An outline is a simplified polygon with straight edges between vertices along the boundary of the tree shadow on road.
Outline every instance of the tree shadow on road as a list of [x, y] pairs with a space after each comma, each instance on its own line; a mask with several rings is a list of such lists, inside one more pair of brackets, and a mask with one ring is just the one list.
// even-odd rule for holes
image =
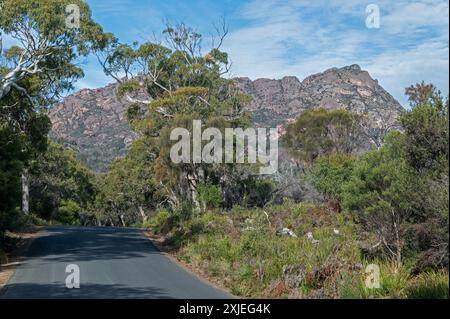
[[143, 235], [142, 231], [135, 229], [102, 228], [64, 227], [50, 227], [45, 230], [42, 236], [35, 240], [29, 250], [28, 257], [36, 257], [49, 262], [55, 261], [62, 262], [124, 259], [148, 257], [151, 254], [160, 254], [153, 244]]
[[133, 288], [120, 285], [86, 284], [82, 285], [79, 289], [69, 289], [62, 285], [50, 284], [35, 284], [21, 283], [8, 285], [6, 289], [0, 294], [0, 299], [172, 299], [164, 289], [143, 287], [144, 288]]

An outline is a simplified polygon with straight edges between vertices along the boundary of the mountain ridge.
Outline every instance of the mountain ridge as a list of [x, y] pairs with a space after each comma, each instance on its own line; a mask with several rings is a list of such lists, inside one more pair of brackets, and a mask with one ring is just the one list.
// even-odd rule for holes
[[[359, 65], [354, 64], [340, 68], [336, 67], [308, 76], [302, 82], [296, 76], [286, 76], [280, 79], [271, 79], [263, 78], [252, 80], [247, 77], [234, 78], [237, 88], [254, 99], [246, 106], [246, 110], [252, 113], [254, 126], [281, 127], [305, 110], [314, 108], [337, 109], [341, 108], [360, 113], [366, 113], [369, 119], [367, 131], [386, 131], [398, 127], [398, 117], [404, 108], [372, 78], [368, 72], [361, 69]], [[125, 114], [129, 104], [117, 98], [115, 91], [116, 84], [109, 84], [102, 88], [92, 89], [83, 89], [65, 98], [62, 103], [49, 110], [49, 116], [52, 122], [51, 138], [77, 152], [79, 158], [95, 171], [104, 172], [113, 158], [125, 156], [128, 148], [137, 136], [129, 127]]]

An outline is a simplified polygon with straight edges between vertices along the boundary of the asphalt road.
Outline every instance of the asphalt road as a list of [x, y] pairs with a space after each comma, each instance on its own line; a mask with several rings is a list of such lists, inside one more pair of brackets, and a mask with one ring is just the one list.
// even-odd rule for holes
[[[0, 297], [9, 299], [24, 298], [42, 299], [55, 298], [115, 298], [158, 299], [162, 298], [191, 299], [215, 298], [219, 299], [232, 298], [229, 294], [215, 288], [188, 272], [159, 252], [140, 230], [131, 229], [85, 228], [79, 227], [48, 227], [40, 236], [34, 240], [29, 249], [24, 263], [18, 267], [6, 286]], [[76, 264], [80, 271], [80, 289], [70, 289], [66, 287], [66, 277], [70, 275], [66, 271], [66, 267], [71, 264]]]

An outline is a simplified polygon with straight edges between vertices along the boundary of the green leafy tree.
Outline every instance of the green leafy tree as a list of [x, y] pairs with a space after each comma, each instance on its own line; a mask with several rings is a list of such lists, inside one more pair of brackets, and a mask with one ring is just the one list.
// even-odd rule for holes
[[[214, 181], [218, 185], [228, 170], [223, 166], [188, 163], [174, 164], [170, 158], [170, 150], [173, 144], [169, 137], [173, 128], [185, 128], [191, 131], [193, 120], [201, 120], [205, 127], [215, 127], [222, 130], [226, 127], [247, 126], [248, 121], [243, 112], [243, 103], [248, 99], [236, 89], [233, 81], [224, 79], [223, 75], [228, 71], [230, 65], [227, 54], [219, 49], [223, 39], [227, 32], [224, 25], [219, 40], [206, 55], [202, 54], [202, 36], [185, 25], [181, 24], [175, 27], [169, 25], [164, 31], [166, 46], [154, 43], [148, 43], [128, 45], [118, 43], [116, 39], [111, 39], [107, 48], [99, 57], [106, 73], [116, 79], [119, 85], [117, 92], [119, 96], [133, 103], [128, 113], [130, 121], [134, 129], [145, 136], [154, 139], [157, 150], [155, 151], [156, 157], [153, 165], [156, 181], [162, 185], [170, 205], [173, 209], [180, 209], [186, 200], [191, 202], [196, 208], [200, 209], [197, 186], [209, 180]], [[148, 98], [142, 98], [142, 92], [146, 93]]]
[[[15, 181], [20, 180], [21, 184], [17, 190], [8, 189], [10, 191], [1, 190], [5, 192], [4, 196], [16, 201], [15, 207], [20, 207], [20, 199], [14, 196], [9, 196], [9, 194], [14, 194], [18, 191], [23, 191], [22, 202], [22, 211], [28, 214], [28, 172], [29, 162], [38, 154], [46, 150], [47, 142], [47, 134], [50, 127], [50, 122], [47, 116], [43, 112], [35, 111], [33, 106], [29, 100], [22, 97], [20, 92], [14, 91], [7, 96], [0, 100], [0, 124], [4, 134], [3, 138], [5, 143], [0, 146], [5, 149], [1, 151], [10, 154], [5, 157], [4, 161], [9, 163], [5, 167], [15, 162], [14, 167], [21, 167], [21, 171], [13, 169], [3, 177], [11, 179], [3, 181], [7, 185], [17, 185]], [[29, 88], [29, 92], [33, 89], [33, 85], [30, 80], [27, 81], [23, 80], [22, 86]], [[10, 150], [10, 145], [14, 145], [15, 152]], [[1, 212], [6, 215], [7, 211]], [[13, 177], [12, 173], [18, 175]]]
[[39, 154], [30, 167], [30, 195], [31, 211], [40, 217], [48, 220], [55, 219], [62, 221], [60, 218], [60, 208], [66, 206], [67, 210], [63, 212], [71, 211], [74, 212], [73, 208], [75, 204], [79, 208], [76, 211], [78, 217], [81, 213], [88, 214], [95, 198], [96, 192], [94, 181], [95, 176], [91, 171], [78, 161], [74, 152], [59, 145], [53, 142], [49, 142], [46, 152]]
[[153, 165], [156, 156], [152, 139], [143, 137], [135, 142], [125, 158], [116, 160], [110, 165], [109, 170], [105, 175], [99, 177], [97, 183], [99, 191], [96, 198], [96, 208], [98, 211], [98, 218], [103, 224], [127, 226], [137, 223], [145, 223], [151, 212], [158, 208], [159, 204], [164, 202], [161, 191], [154, 178]]
[[[20, 148], [22, 154], [17, 159], [22, 162], [22, 210], [27, 214], [29, 205], [29, 176], [28, 172], [30, 161], [45, 150], [47, 142], [47, 134], [50, 127], [50, 122], [45, 114], [45, 108], [49, 107], [56, 102], [62, 93], [72, 88], [72, 83], [83, 75], [82, 70], [76, 66], [78, 58], [103, 47], [107, 36], [102, 32], [101, 27], [91, 19], [89, 8], [86, 3], [80, 0], [71, 1], [49, 0], [30, 1], [26, 0], [0, 0], [0, 119], [2, 127], [7, 127], [10, 142], [21, 141]], [[79, 25], [74, 27], [69, 26], [66, 22], [69, 13], [65, 11], [70, 6], [79, 9]], [[4, 36], [12, 39], [13, 46], [5, 48], [2, 41]]]
[[382, 149], [370, 152], [356, 162], [351, 179], [343, 187], [341, 197], [344, 208], [356, 215], [364, 230], [375, 235], [378, 242], [375, 246], [382, 246], [388, 254], [400, 264], [405, 256], [416, 257], [416, 271], [422, 271], [430, 268], [448, 267], [448, 134], [448, 101], [444, 101], [439, 95], [430, 96], [428, 90], [425, 99], [420, 94], [413, 98], [419, 102], [412, 105], [412, 109], [401, 116], [401, 122], [405, 132], [391, 133]]
[[14, 223], [13, 219], [17, 217], [17, 209], [21, 196], [21, 182], [20, 177], [23, 167], [23, 162], [26, 158], [21, 148], [23, 141], [23, 136], [18, 135], [13, 132], [10, 127], [0, 122], [0, 238], [2, 237], [5, 230], [11, 230]]
[[[405, 139], [406, 155], [411, 166], [420, 171], [432, 169], [436, 169], [443, 161], [448, 163], [449, 153], [449, 131], [448, 100], [443, 99], [433, 85], [417, 84], [417, 90], [421, 93], [416, 93], [410, 92], [410, 97], [412, 110], [403, 114], [400, 119], [402, 126], [405, 131]], [[427, 88], [426, 91], [423, 87]]]
[[286, 133], [283, 137], [282, 141], [292, 155], [308, 166], [320, 157], [334, 153], [349, 154], [354, 154], [361, 148], [360, 139], [362, 135], [362, 131], [360, 123], [362, 116], [350, 112], [345, 110], [336, 110], [330, 111], [323, 109], [313, 109], [302, 112], [295, 121], [287, 126]]
[[343, 185], [350, 179], [353, 173], [353, 169], [356, 159], [350, 155], [342, 154], [330, 154], [332, 155], [325, 156], [317, 160], [309, 173], [309, 179], [314, 187], [326, 198], [324, 199], [340, 204]]
[[[10, 48], [6, 48], [4, 59], [6, 71], [0, 73], [0, 100], [13, 90], [19, 91], [31, 101], [35, 106], [42, 102], [46, 105], [42, 100], [43, 96], [48, 97], [70, 88], [72, 81], [82, 75], [82, 71], [73, 63], [79, 55], [85, 55], [94, 50], [100, 49], [105, 43], [106, 38], [100, 26], [91, 19], [91, 14], [88, 6], [83, 0], [0, 0], [0, 44], [2, 40], [1, 36], [7, 36], [15, 40], [16, 45]], [[76, 6], [79, 12], [79, 25], [74, 27], [67, 25], [66, 21], [69, 17], [66, 11], [69, 5]], [[39, 77], [38, 85], [39, 89], [34, 92], [40, 93], [35, 95], [19, 82], [23, 80]]]

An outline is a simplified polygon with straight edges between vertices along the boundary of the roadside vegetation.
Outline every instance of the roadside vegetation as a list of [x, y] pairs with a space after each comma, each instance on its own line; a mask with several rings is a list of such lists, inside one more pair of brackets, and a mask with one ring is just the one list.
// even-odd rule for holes
[[[182, 260], [228, 288], [235, 295], [247, 297], [314, 298], [448, 298], [449, 155], [448, 102], [433, 85], [422, 83], [406, 89], [412, 106], [399, 119], [399, 129], [386, 134], [364, 131], [366, 116], [343, 110], [308, 109], [287, 127], [281, 144], [289, 158], [272, 177], [257, 176], [254, 166], [243, 164], [174, 164], [170, 158], [170, 132], [174, 127], [191, 128], [194, 119], [200, 119], [206, 127], [224, 128], [250, 127], [252, 117], [243, 110], [250, 97], [241, 94], [227, 77], [230, 67], [229, 57], [220, 47], [228, 32], [225, 23], [216, 28], [217, 34], [206, 50], [202, 45], [203, 37], [185, 25], [168, 25], [163, 32], [164, 42], [124, 44], [92, 20], [89, 9], [83, 1], [42, 0], [38, 3], [26, 0], [0, 0], [0, 32], [18, 40], [21, 45], [2, 49], [0, 63], [0, 262], [12, 248], [8, 234], [29, 224], [52, 223], [79, 225], [142, 227], [160, 237], [165, 248]], [[105, 174], [95, 174], [78, 161], [74, 152], [47, 139], [50, 124], [44, 108], [54, 105], [84, 73], [77, 67], [78, 58], [96, 53], [106, 73], [117, 82], [117, 95], [131, 104], [127, 113], [130, 125], [139, 136], [124, 158], [116, 159]], [[62, 25], [65, 5], [75, 3], [81, 7], [81, 28], [69, 29]], [[374, 265], [380, 269], [379, 287], [375, 288], [366, 282]], [[151, 100], [141, 98], [144, 90]]]
[[[312, 203], [293, 203], [285, 199], [285, 204], [277, 204], [274, 196], [263, 208], [235, 207], [230, 210], [214, 209], [186, 218], [176, 213], [160, 212], [145, 225], [154, 233], [162, 236], [164, 245], [180, 259], [218, 280], [238, 296], [251, 297], [321, 298], [448, 298], [448, 103], [433, 86], [420, 84], [407, 90], [411, 103], [411, 110], [404, 113], [399, 120], [403, 129], [387, 135], [383, 146], [359, 154], [349, 147], [342, 147], [346, 141], [331, 135], [325, 142], [317, 144], [307, 134], [326, 136], [322, 133], [324, 115], [330, 118], [328, 123], [337, 123], [332, 119], [341, 112], [307, 111], [307, 122], [302, 119], [303, 113], [288, 129], [288, 134], [284, 137], [305, 165], [307, 174], [303, 177], [321, 194], [321, 199]], [[303, 138], [310, 143], [306, 149], [303, 140], [290, 141], [291, 136], [298, 137], [292, 130], [306, 131], [298, 123], [306, 123], [310, 128], [319, 123], [316, 130], [308, 130]], [[379, 268], [380, 274], [379, 288], [366, 284], [370, 274], [366, 271], [373, 265]], [[422, 92], [417, 97], [411, 92]]]
[[[268, 298], [448, 298], [448, 274], [447, 270], [429, 269], [417, 275], [414, 271], [414, 259], [405, 259], [400, 266], [394, 261], [383, 256], [367, 256], [363, 248], [366, 242], [360, 238], [358, 227], [348, 216], [336, 213], [326, 205], [289, 203], [282, 205], [271, 205], [263, 209], [250, 209], [236, 208], [228, 212], [210, 212], [182, 223], [178, 223], [169, 232], [171, 220], [168, 214], [161, 213], [151, 220], [148, 226], [154, 233], [161, 235], [164, 239], [163, 245], [180, 260], [191, 265], [193, 269], [200, 269], [202, 275], [212, 278], [238, 296]], [[380, 289], [369, 289], [366, 285], [366, 267], [372, 263], [380, 267]], [[282, 234], [282, 230], [287, 226], [297, 237]]]

